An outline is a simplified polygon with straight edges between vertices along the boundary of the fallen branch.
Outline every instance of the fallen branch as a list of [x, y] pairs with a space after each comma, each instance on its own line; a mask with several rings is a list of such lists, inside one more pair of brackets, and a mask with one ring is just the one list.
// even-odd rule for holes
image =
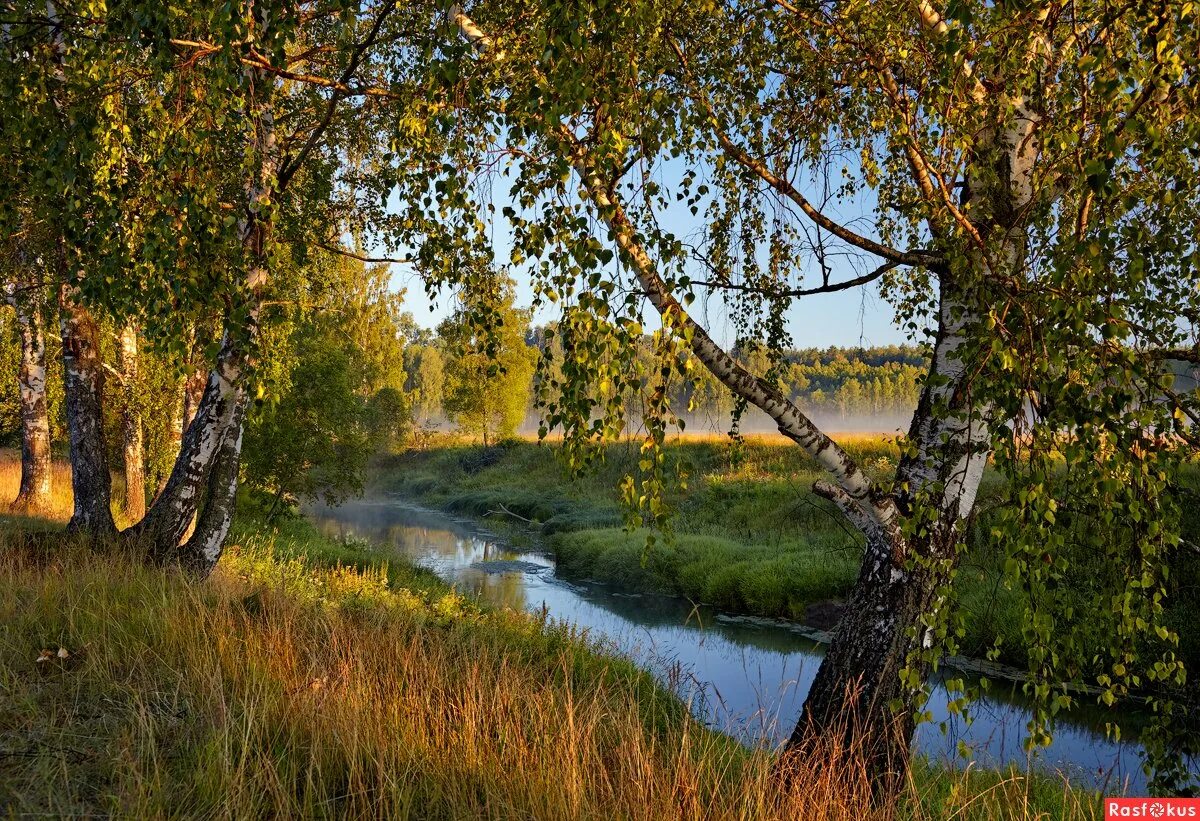
[[528, 518], [522, 516], [510, 510], [504, 504], [498, 504], [500, 511], [490, 510], [484, 515], [491, 515], [498, 512], [502, 512], [514, 518], [532, 525], [540, 525], [540, 523]]

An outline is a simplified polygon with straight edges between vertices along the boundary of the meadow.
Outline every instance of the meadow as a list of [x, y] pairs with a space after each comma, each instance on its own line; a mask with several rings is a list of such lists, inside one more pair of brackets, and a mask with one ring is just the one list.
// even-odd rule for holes
[[[611, 584], [626, 591], [675, 595], [731, 613], [801, 620], [826, 629], [836, 619], [839, 600], [851, 589], [858, 567], [861, 539], [832, 504], [811, 492], [820, 470], [800, 449], [780, 436], [752, 436], [735, 448], [723, 437], [686, 436], [668, 446], [668, 465], [687, 476], [687, 488], [669, 491], [671, 535], [647, 551], [645, 530], [629, 530], [617, 486], [637, 466], [638, 440], [608, 444], [601, 464], [580, 476], [570, 477], [556, 455], [557, 444], [513, 439], [488, 448], [448, 438], [380, 461], [375, 469], [371, 492], [396, 494], [427, 505], [479, 518], [514, 542], [552, 550], [564, 575]], [[998, 645], [1002, 661], [1021, 667], [1027, 660], [1022, 631], [1024, 595], [1004, 574], [1004, 555], [989, 543], [988, 515], [1005, 501], [999, 477], [988, 474], [981, 488], [979, 510], [956, 582], [965, 628], [961, 653], [979, 657]], [[1177, 560], [1175, 597], [1167, 602], [1167, 620], [1180, 634], [1180, 654], [1194, 670], [1200, 663], [1200, 635], [1188, 627], [1200, 621], [1200, 553], [1184, 551]], [[835, 437], [875, 478], [892, 471], [898, 446], [884, 435], [856, 434]], [[1200, 535], [1200, 506], [1185, 502], [1184, 533]], [[1195, 496], [1200, 474], [1185, 474], [1180, 492]], [[1079, 565], [1087, 567], [1086, 545], [1079, 545]]]
[[[365, 543], [327, 540], [299, 518], [272, 526], [243, 510], [229, 548], [210, 580], [198, 584], [175, 571], [148, 567], [134, 554], [62, 536], [61, 509], [38, 521], [4, 517], [0, 532], [0, 811], [7, 815], [256, 818], [318, 817], [731, 819], [810, 818], [1096, 818], [1100, 799], [1052, 777], [981, 771], [947, 771], [918, 760], [896, 811], [871, 806], [869, 782], [851, 762], [840, 768], [798, 766], [786, 787], [774, 777], [772, 751], [744, 748], [692, 721], [682, 703], [630, 663], [607, 655], [572, 628], [522, 613], [487, 609], [449, 589], [430, 574], [378, 553]], [[14, 495], [13, 472], [0, 470], [0, 496]]]

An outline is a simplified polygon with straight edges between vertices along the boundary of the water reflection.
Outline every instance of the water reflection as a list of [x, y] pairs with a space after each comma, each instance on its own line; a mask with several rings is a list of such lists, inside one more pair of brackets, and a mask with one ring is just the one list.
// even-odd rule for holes
[[[587, 629], [591, 637], [636, 660], [689, 701], [697, 717], [748, 742], [780, 742], [792, 728], [821, 659], [822, 647], [782, 624], [747, 623], [723, 618], [706, 608], [695, 608], [680, 599], [623, 594], [601, 585], [566, 581], [555, 576], [554, 560], [540, 554], [518, 552], [468, 523], [398, 502], [364, 500], [313, 512], [318, 525], [327, 535], [364, 537], [415, 561], [460, 588], [494, 605], [547, 613]], [[1028, 717], [1019, 690], [994, 682], [988, 698], [972, 704], [973, 721], [969, 726], [949, 715], [947, 690], [938, 683], [928, 705], [935, 721], [918, 727], [916, 742], [920, 750], [936, 759], [957, 760], [958, 743], [968, 744], [980, 764], [1030, 763], [1022, 747]], [[1034, 766], [1062, 771], [1078, 781], [1115, 794], [1122, 791], [1145, 792], [1136, 743], [1108, 741], [1103, 732], [1105, 715], [1093, 709], [1058, 725], [1053, 744], [1036, 758]], [[523, 562], [518, 570], [491, 562]]]

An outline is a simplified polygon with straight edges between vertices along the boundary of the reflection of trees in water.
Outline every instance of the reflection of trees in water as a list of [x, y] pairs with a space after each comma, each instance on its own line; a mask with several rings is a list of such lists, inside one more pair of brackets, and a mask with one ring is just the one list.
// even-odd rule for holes
[[448, 531], [461, 537], [485, 539], [484, 533], [466, 523], [455, 520], [442, 513], [397, 502], [376, 502], [360, 500], [343, 502], [339, 507], [317, 506], [311, 511], [318, 520], [334, 520], [355, 525], [363, 532], [385, 532], [394, 527], [424, 528], [433, 531]]
[[337, 508], [321, 507], [314, 510], [314, 519], [323, 534], [339, 537], [349, 535], [367, 539], [382, 547], [391, 546], [402, 554], [416, 558], [430, 556], [460, 564], [516, 557], [518, 554], [491, 537], [437, 512], [402, 505], [361, 501], [348, 502]]
[[527, 606], [527, 592], [523, 573], [519, 572], [491, 573], [469, 568], [460, 572], [458, 579], [460, 588], [491, 604], [516, 610], [525, 610]]
[[[381, 546], [415, 558], [430, 557], [442, 562], [459, 589], [497, 606], [523, 610], [530, 607], [526, 576], [520, 572], [490, 573], [470, 567], [473, 562], [515, 558], [520, 554], [462, 524], [430, 512], [397, 505], [350, 503], [342, 508], [319, 510], [315, 521], [320, 531], [328, 536], [368, 538]], [[663, 628], [671, 630], [678, 645], [669, 657], [653, 653], [642, 661], [668, 681], [686, 674], [688, 649], [710, 635], [744, 651], [742, 664], [752, 664], [754, 653], [768, 653], [780, 658], [801, 654], [815, 660], [824, 652], [821, 646], [783, 626], [717, 620], [715, 611], [673, 597], [624, 595], [608, 586], [574, 582], [569, 589], [579, 600], [614, 615], [632, 629]], [[988, 724], [1000, 738], [990, 740], [1007, 750], [1022, 738], [1028, 702], [1018, 685], [994, 680], [985, 699], [972, 707], [978, 720], [970, 734], [974, 745], [988, 746]], [[1099, 756], [1102, 749], [1112, 749], [1104, 734], [1104, 725], [1113, 715], [1081, 695], [1078, 707], [1058, 718], [1059, 727], [1082, 734], [1072, 741], [1061, 735], [1057, 743], [1091, 750]], [[592, 633], [592, 639], [614, 647], [622, 642], [602, 633]], [[963, 678], [973, 685], [978, 678], [953, 670], [946, 670], [944, 678]], [[569, 605], [549, 615], [570, 622], [574, 616]], [[688, 691], [687, 682], [678, 680], [673, 683], [679, 691]], [[950, 729], [952, 740], [962, 731], [962, 726]]]
[[382, 541], [399, 549], [401, 553], [415, 557], [426, 555], [433, 555], [446, 559], [458, 561], [470, 556], [473, 547], [469, 542], [444, 529], [437, 529], [401, 524], [396, 524], [382, 532]]

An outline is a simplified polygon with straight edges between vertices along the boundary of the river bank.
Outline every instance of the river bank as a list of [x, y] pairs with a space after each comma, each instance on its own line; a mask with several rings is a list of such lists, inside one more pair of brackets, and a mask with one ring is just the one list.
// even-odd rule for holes
[[[609, 585], [563, 579], [550, 555], [509, 545], [504, 539], [468, 520], [392, 499], [362, 499], [333, 508], [317, 507], [309, 513], [325, 535], [354, 542], [364, 539], [404, 561], [416, 562], [467, 594], [489, 604], [569, 623], [610, 651], [633, 661], [690, 706], [695, 719], [752, 747], [775, 748], [784, 742], [794, 725], [825, 649], [810, 630], [791, 622], [724, 615], [679, 599], [655, 594], [629, 594]], [[955, 698], [945, 679], [964, 675], [958, 671], [931, 679], [927, 720], [916, 729], [915, 752], [940, 766], [964, 767], [963, 751], [969, 751], [974, 767], [1031, 770], [1111, 793], [1145, 791], [1138, 743], [1132, 733], [1119, 743], [1106, 735], [1106, 715], [1083, 708], [1061, 717], [1052, 743], [1032, 758], [1022, 745], [1030, 712], [1020, 689], [997, 680], [971, 707], [972, 722], [964, 722], [952, 704]]]
[[[555, 456], [554, 446], [516, 440], [488, 448], [448, 441], [383, 459], [376, 465], [370, 485], [372, 493], [385, 493], [480, 520], [518, 546], [535, 545], [552, 552], [564, 577], [600, 581], [630, 593], [672, 594], [731, 615], [789, 619], [822, 631], [832, 627], [857, 572], [861, 542], [832, 505], [811, 492], [812, 483], [821, 475], [815, 465], [789, 442], [751, 438], [738, 449], [719, 439], [679, 441], [668, 447], [668, 471], [678, 467], [687, 473], [688, 490], [669, 492], [673, 538], [645, 552], [645, 533], [626, 531], [618, 484], [637, 465], [638, 441], [608, 445], [601, 466], [572, 480]], [[988, 475], [981, 490], [981, 517], [973, 528], [955, 585], [965, 633], [960, 641], [960, 656], [982, 660], [991, 650], [1001, 664], [1024, 670], [1028, 664], [1021, 592], [1008, 583], [1004, 557], [988, 543], [987, 510], [1004, 502], [998, 480]], [[1200, 632], [1189, 628], [1200, 620], [1200, 555], [1182, 558], [1173, 572], [1178, 595], [1167, 602], [1167, 621], [1180, 635], [1178, 654], [1191, 669], [1200, 669]], [[887, 475], [896, 457], [897, 447], [885, 437], [857, 435], [839, 441], [874, 476]], [[1185, 532], [1200, 535], [1200, 505], [1185, 505]], [[1086, 608], [1080, 606], [1080, 622], [1071, 627], [1087, 642]], [[1106, 637], [1097, 635], [1090, 641], [1101, 647]], [[1189, 475], [1189, 494], [1198, 477]]]
[[[145, 565], [135, 557], [86, 546], [43, 527], [32, 533], [11, 517], [0, 526], [0, 806], [13, 815], [159, 817], [632, 818], [884, 818], [867, 800], [868, 785], [851, 772], [802, 773], [785, 792], [772, 780], [770, 751], [743, 747], [691, 720], [683, 704], [630, 662], [612, 656], [565, 624], [472, 600], [394, 553], [357, 540], [323, 538], [301, 519], [270, 527], [243, 515], [214, 577], [202, 584]], [[898, 811], [903, 818], [1093, 818], [1099, 815], [1098, 797], [1054, 779], [984, 771], [957, 772], [918, 761]]]

